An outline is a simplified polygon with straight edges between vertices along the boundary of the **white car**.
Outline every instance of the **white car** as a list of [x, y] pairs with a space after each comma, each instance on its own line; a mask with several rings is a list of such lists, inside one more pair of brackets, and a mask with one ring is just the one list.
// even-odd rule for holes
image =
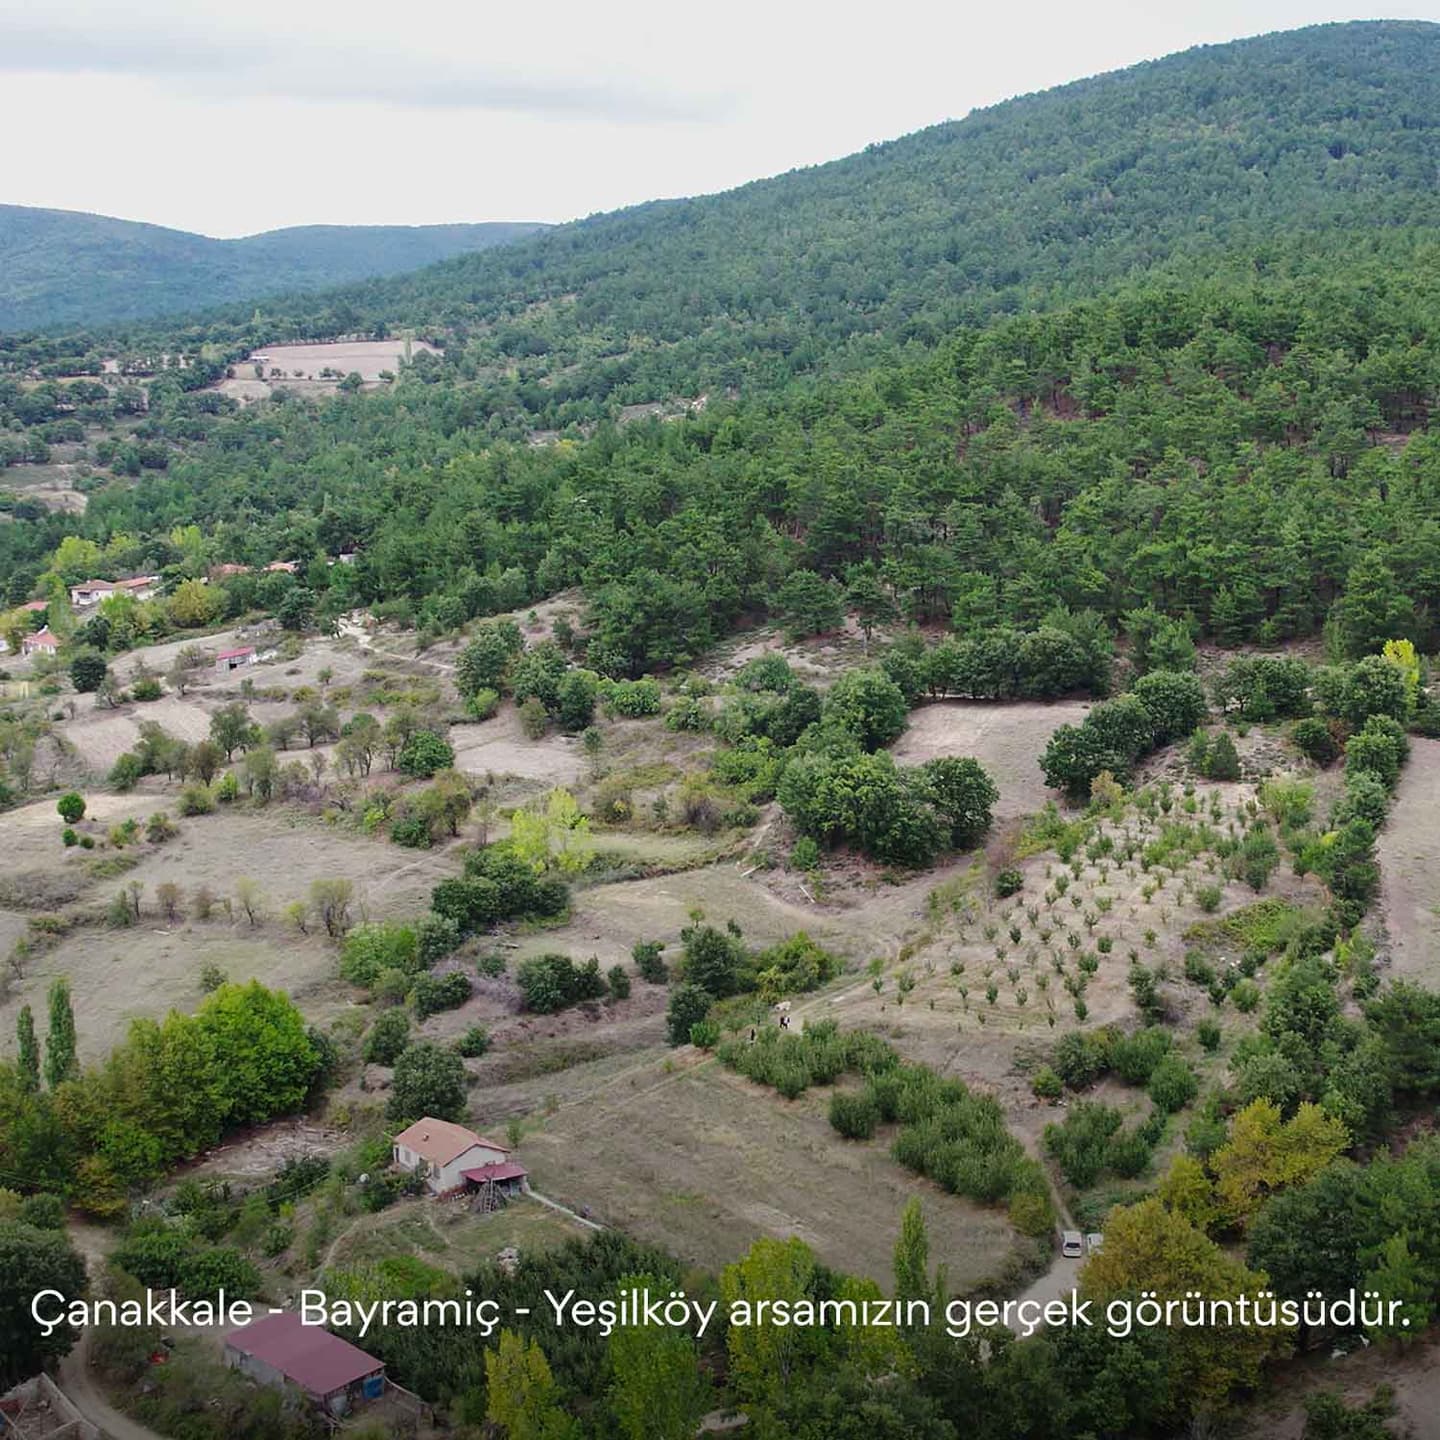
[[1101, 1232], [1090, 1232], [1085, 1237], [1086, 1254], [1092, 1256], [1102, 1251], [1104, 1238]]
[[1062, 1256], [1066, 1258], [1083, 1258], [1083, 1244], [1081, 1232], [1073, 1230], [1062, 1231], [1061, 1246]]

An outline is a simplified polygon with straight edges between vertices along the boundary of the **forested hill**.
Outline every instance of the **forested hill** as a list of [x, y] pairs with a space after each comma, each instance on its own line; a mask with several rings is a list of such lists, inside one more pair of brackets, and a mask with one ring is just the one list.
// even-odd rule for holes
[[455, 255], [491, 247], [534, 233], [540, 227], [526, 222], [421, 226], [309, 226], [272, 231], [234, 240], [219, 240], [196, 234], [85, 213], [0, 205], [0, 330], [105, 323], [200, 309], [225, 301], [332, 287], [349, 281], [415, 269]]
[[250, 334], [248, 311], [205, 329], [261, 343], [298, 330], [319, 333], [379, 322], [457, 328], [463, 342], [453, 353], [471, 376], [517, 375], [519, 404], [551, 424], [597, 416], [604, 404], [650, 401], [748, 382], [775, 383], [808, 369], [858, 363], [907, 342], [933, 343], [961, 323], [1006, 310], [1075, 299], [1164, 263], [1174, 272], [1208, 269], [1217, 251], [1284, 254], [1289, 243], [1440, 222], [1440, 27], [1423, 23], [1367, 22], [1314, 28], [1204, 48], [1005, 103], [827, 165], [690, 201], [652, 204], [562, 227], [503, 250], [462, 257], [412, 275], [370, 282], [268, 314], [267, 332]]

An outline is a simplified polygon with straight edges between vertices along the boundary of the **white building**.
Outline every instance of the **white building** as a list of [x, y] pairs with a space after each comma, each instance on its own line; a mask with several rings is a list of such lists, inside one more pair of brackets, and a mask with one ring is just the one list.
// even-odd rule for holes
[[510, 1154], [508, 1147], [482, 1137], [463, 1126], [442, 1120], [428, 1117], [416, 1122], [394, 1137], [392, 1144], [393, 1163], [401, 1169], [422, 1174], [431, 1193], [442, 1194], [463, 1188], [467, 1182], [464, 1171], [505, 1165]]

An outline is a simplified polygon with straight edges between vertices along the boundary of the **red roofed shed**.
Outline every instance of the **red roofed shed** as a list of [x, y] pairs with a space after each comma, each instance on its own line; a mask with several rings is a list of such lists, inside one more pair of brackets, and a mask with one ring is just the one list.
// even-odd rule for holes
[[292, 1383], [333, 1416], [346, 1414], [357, 1401], [380, 1398], [385, 1388], [384, 1363], [321, 1327], [304, 1325], [298, 1313], [287, 1311], [267, 1316], [227, 1335], [224, 1347], [225, 1362], [262, 1383], [274, 1386]]

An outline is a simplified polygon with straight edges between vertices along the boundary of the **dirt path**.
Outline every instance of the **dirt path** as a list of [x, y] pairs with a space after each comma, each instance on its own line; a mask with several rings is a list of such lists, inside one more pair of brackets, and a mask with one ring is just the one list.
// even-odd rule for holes
[[532, 1189], [527, 1187], [525, 1193], [531, 1198], [550, 1208], [568, 1217], [577, 1223], [597, 1232], [602, 1231], [605, 1227], [599, 1223], [583, 1216], [569, 1208]]
[[1377, 855], [1380, 865], [1383, 908], [1390, 943], [1393, 977], [1433, 984], [1438, 970], [1433, 935], [1440, 904], [1440, 828], [1435, 822], [1440, 806], [1440, 740], [1417, 737], [1411, 739], [1411, 755], [1401, 779], [1390, 816], [1377, 841]]
[[136, 1422], [113, 1408], [103, 1396], [89, 1368], [88, 1355], [90, 1332], [86, 1329], [75, 1347], [62, 1361], [59, 1368], [60, 1387], [83, 1417], [99, 1428], [109, 1440], [165, 1440], [159, 1434]]

